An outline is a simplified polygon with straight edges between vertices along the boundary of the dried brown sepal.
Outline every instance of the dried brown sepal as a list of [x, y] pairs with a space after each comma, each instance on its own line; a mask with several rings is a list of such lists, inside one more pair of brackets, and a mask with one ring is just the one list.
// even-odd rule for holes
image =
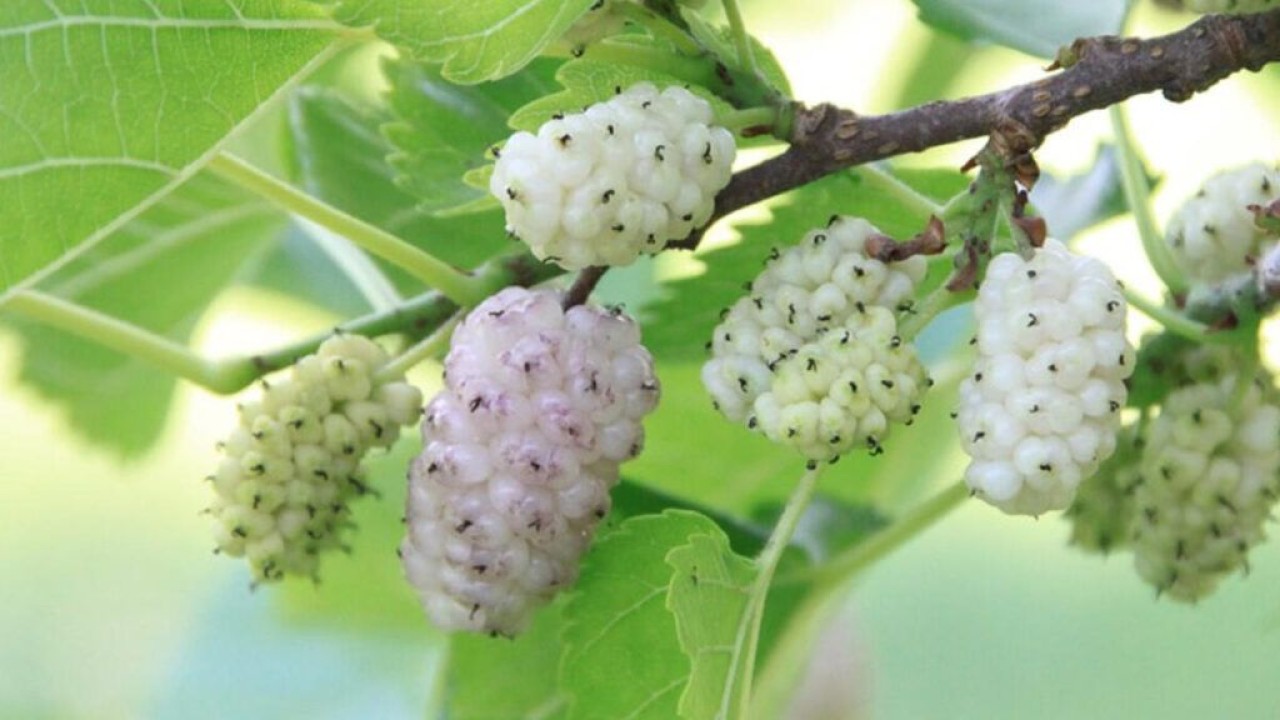
[[1010, 119], [1005, 119], [990, 136], [989, 146], [1003, 161], [1005, 167], [1011, 171], [1018, 183], [1028, 190], [1032, 189], [1040, 176], [1040, 170], [1032, 154], [1040, 139], [1026, 126]]
[[971, 243], [967, 243], [956, 257], [956, 264], [955, 269], [946, 284], [946, 288], [952, 292], [961, 292], [976, 288], [980, 258], [977, 248]]
[[1010, 221], [1023, 235], [1031, 247], [1037, 248], [1042, 247], [1048, 234], [1046, 221], [1041, 217], [1025, 215], [1029, 200], [1028, 191], [1019, 189], [1015, 194]]
[[868, 256], [886, 263], [898, 262], [917, 255], [938, 255], [945, 249], [945, 229], [941, 220], [935, 216], [931, 216], [924, 230], [909, 240], [901, 242], [882, 234], [873, 234], [868, 237], [865, 244], [865, 251]]
[[1011, 220], [1014, 226], [1018, 228], [1025, 236], [1032, 246], [1037, 248], [1042, 247], [1047, 236], [1047, 225], [1045, 221], [1042, 217], [1034, 216], [1027, 217], [1013, 217]]

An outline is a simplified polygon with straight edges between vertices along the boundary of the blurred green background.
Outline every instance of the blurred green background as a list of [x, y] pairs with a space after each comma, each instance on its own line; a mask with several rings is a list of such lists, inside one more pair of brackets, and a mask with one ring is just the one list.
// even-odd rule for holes
[[[201, 511], [209, 497], [201, 479], [215, 461], [214, 443], [234, 424], [234, 403], [184, 384], [148, 390], [147, 405], [136, 403], [140, 369], [74, 380], [87, 346], [48, 333], [29, 351], [15, 329], [3, 327], [0, 342], [0, 709], [3, 718], [417, 718], [428, 708], [444, 649], [400, 579], [396, 559], [404, 461], [415, 451], [413, 433], [391, 456], [376, 459], [371, 473], [384, 496], [359, 507], [360, 532], [351, 555], [328, 560], [319, 587], [302, 582], [250, 591], [247, 570], [214, 554]], [[1198, 608], [1157, 601], [1121, 556], [1103, 560], [1067, 548], [1067, 527], [1058, 517], [1010, 518], [974, 502], [863, 576], [850, 595], [849, 634], [858, 651], [852, 686], [859, 710], [878, 718], [1276, 718], [1280, 712], [1280, 549], [1275, 542], [1254, 552], [1250, 576], [1233, 578]], [[975, 48], [923, 26], [910, 2], [794, 0], [746, 4], [747, 24], [779, 57], [800, 100], [828, 100], [868, 113], [998, 88], [1040, 77], [1044, 61], [994, 46]], [[1234, 78], [1180, 106], [1147, 96], [1131, 103], [1131, 120], [1159, 184], [1156, 215], [1163, 219], [1214, 169], [1280, 157], [1280, 68], [1259, 74]], [[376, 282], [288, 262], [298, 235], [267, 213], [248, 232], [272, 234], [253, 277], [165, 325], [190, 331], [193, 343], [215, 357], [267, 347], [326, 327], [378, 300]], [[1093, 113], [1049, 139], [1038, 156], [1047, 174], [1064, 178], [1088, 171], [1110, 132], [1105, 113]], [[1154, 298], [1159, 287], [1142, 262], [1130, 218], [1119, 216], [1079, 235], [1079, 246], [1112, 262], [1124, 280]], [[949, 438], [931, 438], [951, 450], [941, 470], [874, 495], [891, 513], [958, 476], [961, 463]], [[651, 276], [689, 270], [662, 262], [611, 276], [606, 293], [640, 308], [654, 295]], [[269, 163], [278, 151], [281, 126], [298, 121], [283, 108], [257, 123], [239, 143], [246, 155]], [[645, 481], [667, 470], [659, 443], [688, 433], [689, 416], [669, 411], [650, 424], [652, 457], [635, 471]], [[702, 498], [731, 505], [748, 495], [708, 459], [690, 470]], [[369, 53], [324, 76], [353, 96], [372, 97]], [[1140, 5], [1129, 29], [1145, 34], [1172, 30], [1191, 17]], [[904, 165], [957, 167], [978, 145], [965, 143], [903, 160]], [[63, 391], [36, 391], [21, 381], [25, 356], [66, 381]], [[768, 466], [750, 487], [786, 488], [794, 469]], [[689, 366], [664, 369], [669, 387], [694, 387]], [[282, 267], [326, 281], [267, 281]], [[148, 426], [152, 405], [170, 408], [163, 426]], [[713, 437], [756, 448], [733, 427]], [[841, 495], [847, 473], [828, 478], [827, 491]], [[429, 391], [434, 373], [425, 366], [414, 377]]]

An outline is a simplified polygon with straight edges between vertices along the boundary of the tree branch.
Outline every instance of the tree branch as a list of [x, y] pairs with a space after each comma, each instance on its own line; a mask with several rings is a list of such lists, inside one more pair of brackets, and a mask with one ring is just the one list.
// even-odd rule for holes
[[[1108, 107], [1136, 95], [1159, 91], [1170, 101], [1181, 102], [1241, 69], [1255, 71], [1280, 58], [1280, 9], [1256, 15], [1208, 15], [1176, 33], [1145, 40], [1107, 36], [1077, 40], [1061, 54], [1064, 70], [1044, 79], [993, 93], [952, 101], [940, 101], [881, 116], [864, 116], [824, 103], [811, 108], [798, 105], [788, 151], [736, 174], [718, 197], [712, 222], [736, 210], [855, 165], [994, 134], [1013, 144], [1013, 151], [1028, 152], [1077, 115]], [[670, 246], [693, 249], [701, 239], [699, 232]]]

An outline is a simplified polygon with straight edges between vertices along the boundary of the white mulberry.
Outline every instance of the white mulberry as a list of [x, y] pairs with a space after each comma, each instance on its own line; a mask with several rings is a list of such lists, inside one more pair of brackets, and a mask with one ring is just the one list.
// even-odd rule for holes
[[1208, 179], [1198, 193], [1183, 204], [1170, 220], [1165, 237], [1176, 261], [1188, 278], [1203, 283], [1217, 283], [1233, 275], [1249, 271], [1252, 259], [1260, 258], [1272, 242], [1265, 233], [1254, 225], [1254, 216], [1246, 207], [1253, 204], [1265, 206], [1280, 198], [1280, 169], [1259, 163], [1219, 173]]
[[399, 426], [416, 422], [421, 412], [422, 394], [402, 378], [381, 378], [376, 373], [389, 359], [376, 343], [359, 335], [338, 335], [323, 342], [316, 353], [298, 360], [287, 377], [265, 383], [261, 399], [240, 405], [240, 424], [220, 447], [224, 457], [211, 479], [217, 495], [209, 511], [215, 517], [215, 537], [219, 552], [249, 560], [256, 581], [276, 581], [289, 574], [315, 577], [321, 552], [341, 546], [341, 530], [350, 524], [349, 501], [370, 491], [358, 466], [370, 447], [390, 447], [399, 436]]
[[1132, 545], [1137, 572], [1163, 594], [1181, 601], [1194, 601], [1210, 593], [1224, 576], [1245, 565], [1248, 550], [1264, 539], [1263, 526], [1276, 499], [1280, 471], [1280, 408], [1268, 401], [1257, 383], [1251, 383], [1241, 394], [1237, 389], [1237, 375], [1178, 389], [1166, 397], [1159, 416], [1149, 425], [1141, 465], [1141, 481], [1134, 492], [1137, 512]]
[[508, 231], [527, 243], [536, 256], [571, 270], [593, 265], [626, 265], [643, 253], [656, 253], [672, 240], [681, 239], [710, 219], [716, 193], [727, 184], [736, 150], [731, 132], [715, 125], [711, 105], [682, 87], [669, 87], [661, 91], [644, 82], [580, 113], [557, 117], [542, 125], [536, 134], [516, 132], [501, 149], [489, 187], [505, 208]]
[[617, 483], [619, 464], [639, 453], [643, 442], [642, 418], [655, 407], [660, 392], [648, 351], [641, 346], [638, 326], [623, 314], [580, 305], [563, 311], [559, 293], [509, 287], [476, 307], [455, 332], [445, 364], [446, 388], [429, 403], [423, 426], [424, 450], [411, 467], [407, 515], [408, 535], [400, 548], [404, 567], [430, 618], [441, 628], [513, 635], [520, 631], [534, 610], [576, 579], [579, 560], [610, 505], [609, 490]]
[[866, 256], [866, 241], [879, 231], [861, 218], [836, 217], [827, 227], [810, 231], [797, 246], [775, 255], [750, 287], [750, 294], [734, 303], [715, 330], [710, 345], [712, 356], [702, 369], [702, 380], [718, 409], [729, 419], [742, 422], [776, 441], [791, 445], [811, 460], [832, 460], [857, 445], [877, 452], [892, 423], [910, 421], [929, 382], [911, 344], [898, 337], [895, 311], [909, 308], [916, 284], [924, 275], [927, 262], [919, 255], [891, 265]]
[[975, 302], [978, 357], [973, 374], [961, 383], [957, 421], [964, 449], [971, 459], [964, 478], [974, 492], [992, 504], [1011, 514], [1036, 514], [1069, 506], [1082, 479], [1091, 475], [1114, 450], [1120, 415], [1127, 393], [1124, 382], [1134, 367], [1134, 351], [1124, 336], [1127, 304], [1111, 271], [1099, 260], [1070, 253], [1059, 241], [1049, 239], [1028, 262], [1015, 253], [1003, 253], [992, 260]]

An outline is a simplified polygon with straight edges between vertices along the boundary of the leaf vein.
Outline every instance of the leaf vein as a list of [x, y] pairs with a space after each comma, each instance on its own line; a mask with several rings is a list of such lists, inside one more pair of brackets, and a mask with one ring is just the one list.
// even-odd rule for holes
[[660, 688], [656, 689], [652, 695], [639, 705], [630, 713], [622, 718], [622, 720], [632, 720], [640, 716], [646, 709], [654, 704], [673, 691], [677, 690], [685, 684], [687, 680], [687, 675], [676, 679], [667, 685]]
[[639, 598], [635, 602], [619, 611], [590, 638], [582, 645], [581, 654], [586, 654], [593, 645], [603, 639], [613, 627], [630, 615], [636, 612], [644, 605], [656, 597], [666, 592], [667, 588], [663, 587], [654, 587], [647, 593]]
[[108, 167], [125, 167], [156, 172], [171, 177], [177, 175], [178, 170], [162, 163], [124, 157], [64, 157], [60, 158], [45, 158], [37, 162], [0, 168], [0, 180], [17, 178], [51, 169], [65, 168]]
[[112, 17], [85, 15], [68, 16], [60, 15], [53, 19], [8, 27], [0, 29], [0, 39], [11, 37], [26, 36], [49, 30], [67, 30], [74, 27], [121, 27], [144, 28], [153, 30], [166, 29], [240, 30], [339, 31], [341, 26], [329, 20], [313, 19], [264, 20], [256, 19], [193, 19], [168, 17], [146, 18]]

